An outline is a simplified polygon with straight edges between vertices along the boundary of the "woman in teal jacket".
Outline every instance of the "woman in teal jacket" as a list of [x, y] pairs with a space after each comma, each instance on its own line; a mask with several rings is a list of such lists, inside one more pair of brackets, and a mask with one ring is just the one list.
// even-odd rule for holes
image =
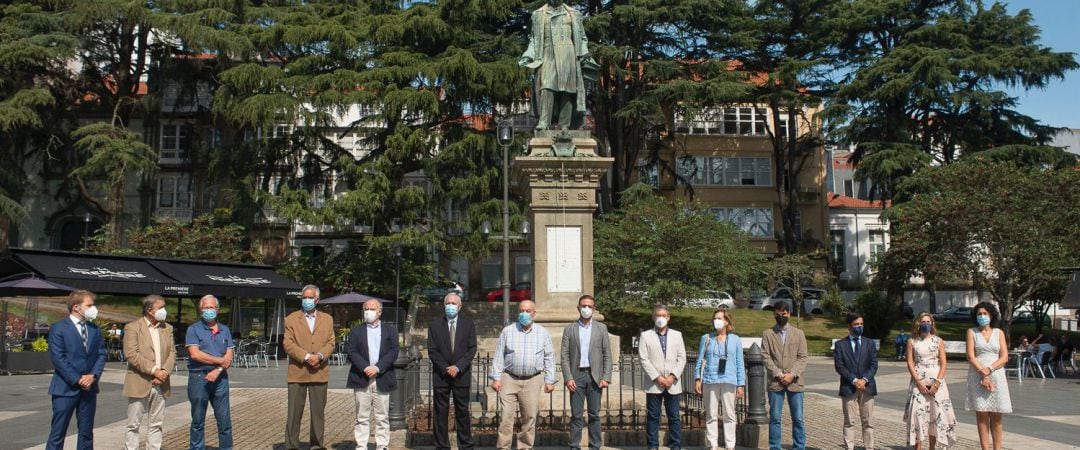
[[[724, 433], [724, 448], [731, 449], [735, 448], [736, 412], [736, 399], [743, 398], [745, 387], [745, 377], [744, 362], [741, 339], [733, 333], [734, 328], [731, 316], [727, 309], [717, 309], [713, 315], [713, 325], [716, 332], [704, 334], [700, 339], [697, 363], [695, 369], [695, 392], [703, 396], [706, 413], [706, 437], [710, 450], [719, 449], [718, 428], [718, 414], [723, 413]], [[722, 410], [717, 410], [722, 404]]]

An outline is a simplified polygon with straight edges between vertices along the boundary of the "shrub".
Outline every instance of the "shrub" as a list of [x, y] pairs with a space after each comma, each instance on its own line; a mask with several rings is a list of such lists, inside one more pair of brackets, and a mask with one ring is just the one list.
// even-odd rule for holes
[[865, 330], [864, 335], [873, 339], [886, 339], [897, 319], [897, 308], [889, 302], [888, 299], [882, 296], [876, 291], [868, 289], [857, 296], [855, 308], [864, 315]]
[[32, 345], [33, 351], [38, 352], [47, 352], [49, 346], [47, 340], [43, 337], [39, 337], [33, 341]]
[[849, 307], [845, 304], [843, 299], [839, 292], [835, 288], [831, 289], [822, 296], [820, 303], [823, 310], [828, 316], [841, 316], [845, 314], [849, 311]]

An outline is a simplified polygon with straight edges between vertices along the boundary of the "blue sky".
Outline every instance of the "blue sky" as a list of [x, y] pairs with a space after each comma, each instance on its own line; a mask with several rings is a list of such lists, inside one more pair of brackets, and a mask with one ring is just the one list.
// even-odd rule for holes
[[[1048, 125], [1060, 127], [1080, 128], [1080, 71], [1067, 72], [1065, 80], [1054, 80], [1044, 89], [1025, 91], [1021, 89], [1011, 89], [1007, 91], [1018, 98], [1019, 104], [1017, 108], [1020, 112], [1035, 118]], [[1080, 0], [1004, 0], [1010, 12], [1014, 14], [1022, 9], [1029, 9], [1032, 13], [1036, 23], [1042, 30], [1042, 44], [1056, 51], [1064, 51], [1076, 53], [1076, 58], [1080, 60]]]

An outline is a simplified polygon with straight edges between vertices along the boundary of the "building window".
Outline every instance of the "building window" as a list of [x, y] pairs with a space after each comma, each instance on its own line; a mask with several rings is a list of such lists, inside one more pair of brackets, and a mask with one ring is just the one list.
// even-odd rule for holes
[[781, 112], [779, 116], [778, 122], [775, 128], [775, 132], [778, 136], [782, 136], [786, 139], [788, 136], [789, 131], [788, 124], [789, 123], [788, 116], [786, 112]]
[[482, 269], [482, 283], [485, 288], [497, 288], [501, 286], [501, 259], [493, 257], [484, 261]]
[[732, 108], [724, 108], [723, 119], [723, 134], [728, 135], [740, 135], [742, 136], [755, 135], [761, 136], [766, 134], [766, 118], [765, 109], [761, 108], [744, 107]]
[[681, 175], [689, 180], [693, 185], [704, 186], [771, 186], [771, 158], [739, 157], [695, 157], [681, 159], [678, 167]]
[[844, 195], [848, 197], [854, 197], [854, 181], [849, 179], [845, 179], [847, 180], [843, 180], [844, 190]]
[[711, 211], [715, 214], [717, 218], [731, 223], [754, 237], [763, 238], [769, 238], [773, 237], [773, 216], [771, 208], [711, 208]]
[[322, 258], [325, 254], [325, 247], [315, 245], [317, 246], [302, 246], [300, 249], [300, 256], [308, 258]]
[[870, 264], [876, 264], [886, 251], [885, 238], [885, 230], [869, 230], [869, 260]]
[[532, 258], [528, 256], [519, 256], [514, 258], [515, 264], [515, 283], [526, 283], [532, 281]]
[[160, 176], [158, 186], [158, 199], [157, 208], [191, 209], [191, 204], [192, 198], [190, 177], [183, 175], [175, 175], [171, 176]]
[[833, 269], [836, 274], [840, 274], [846, 272], [845, 252], [845, 231], [841, 229], [834, 230], [830, 230], [830, 244], [831, 256], [833, 264]]
[[743, 107], [730, 107], [726, 108], [709, 108], [693, 113], [681, 111], [675, 114], [676, 131], [682, 133], [712, 135], [719, 135], [762, 136], [766, 135], [766, 112], [765, 108]]
[[287, 124], [278, 124], [280, 125], [275, 125], [272, 137], [275, 138], [285, 138], [289, 137], [292, 133], [292, 126]]
[[161, 129], [159, 152], [159, 158], [163, 161], [169, 161], [188, 160], [192, 144], [191, 133], [191, 127], [185, 124], [162, 124]]

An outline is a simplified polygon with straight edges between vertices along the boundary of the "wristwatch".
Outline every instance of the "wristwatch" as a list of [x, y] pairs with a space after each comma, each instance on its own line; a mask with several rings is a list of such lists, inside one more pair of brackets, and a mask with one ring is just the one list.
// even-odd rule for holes
[[225, 369], [224, 368], [219, 366], [215, 369], [219, 372], [224, 372]]

